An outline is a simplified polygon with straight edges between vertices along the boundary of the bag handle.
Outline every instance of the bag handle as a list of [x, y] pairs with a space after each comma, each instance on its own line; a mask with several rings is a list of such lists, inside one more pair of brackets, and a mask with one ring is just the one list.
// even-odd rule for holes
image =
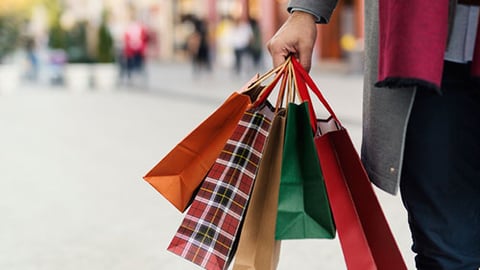
[[307, 86], [308, 86], [317, 97], [321, 103], [328, 112], [337, 123], [341, 126], [342, 125], [338, 118], [329, 104], [319, 89], [315, 84], [310, 76], [295, 58], [292, 58], [291, 61], [293, 65], [295, 74], [295, 80], [297, 88], [302, 99], [309, 102], [308, 103], [312, 127], [315, 132], [317, 130], [316, 117], [312, 102]]
[[258, 98], [250, 107], [254, 107], [258, 106], [266, 100], [271, 93], [281, 77], [286, 75], [285, 74], [288, 62], [287, 60], [285, 63], [261, 76], [261, 78], [252, 85], [252, 87], [256, 86], [267, 78], [269, 77], [276, 72], [276, 74], [273, 80], [263, 89]]
[[263, 82], [274, 74], [279, 72], [280, 71], [285, 67], [286, 63], [283, 64], [275, 68], [270, 70], [255, 80], [252, 84], [247, 87], [246, 92], [256, 87], [257, 87]]
[[[276, 104], [275, 107], [275, 114], [278, 113], [282, 106], [284, 98], [285, 93], [285, 89], [289, 86], [290, 83], [288, 73], [286, 74], [284, 74], [282, 80], [277, 98]], [[288, 89], [287, 92], [290, 91], [290, 89]]]
[[294, 64], [290, 64], [292, 65], [294, 80], [294, 85], [298, 96], [301, 101], [306, 101], [308, 107], [309, 113], [309, 118], [311, 127], [314, 132], [315, 135], [317, 131], [317, 120], [315, 112], [313, 108], [313, 104], [309, 95], [307, 87], [304, 81], [302, 80], [299, 84], [299, 80], [301, 80], [300, 76], [293, 65]]
[[[288, 71], [289, 82], [287, 96], [287, 102], [292, 102], [293, 104], [296, 100], [297, 95], [298, 97], [298, 93], [296, 85], [295, 76], [293, 66], [290, 61], [288, 64]], [[301, 97], [298, 98], [301, 100]]]
[[[291, 102], [295, 102], [295, 98], [298, 94], [295, 85], [296, 85], [293, 67], [291, 63], [291, 56], [288, 56], [287, 60], [285, 62], [286, 65], [284, 79], [286, 79], [286, 104], [290, 103]], [[283, 103], [283, 98], [285, 97], [282, 97], [282, 105]], [[285, 96], [285, 93], [282, 95]]]

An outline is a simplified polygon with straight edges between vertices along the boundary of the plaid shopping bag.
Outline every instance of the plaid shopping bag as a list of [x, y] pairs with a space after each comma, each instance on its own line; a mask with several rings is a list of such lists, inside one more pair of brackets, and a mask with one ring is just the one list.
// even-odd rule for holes
[[206, 269], [226, 269], [232, 256], [232, 249], [239, 230], [252, 189], [257, 170], [273, 117], [273, 108], [266, 102], [261, 107], [248, 110], [241, 119], [233, 134], [227, 142], [202, 184], [180, 227], [169, 245], [168, 250]]

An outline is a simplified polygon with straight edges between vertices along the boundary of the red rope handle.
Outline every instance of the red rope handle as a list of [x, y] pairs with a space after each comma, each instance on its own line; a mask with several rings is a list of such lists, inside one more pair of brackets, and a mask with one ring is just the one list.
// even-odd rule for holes
[[[307, 87], [308, 86], [317, 97], [328, 112], [337, 123], [341, 125], [341, 124], [333, 110], [323, 95], [310, 76], [295, 58], [292, 57], [291, 62], [293, 63], [295, 74], [299, 75], [301, 76], [296, 76], [297, 83], [300, 95], [304, 100], [309, 102], [309, 106], [310, 116], [316, 121], [316, 116]], [[316, 128], [316, 122], [315, 126]]]

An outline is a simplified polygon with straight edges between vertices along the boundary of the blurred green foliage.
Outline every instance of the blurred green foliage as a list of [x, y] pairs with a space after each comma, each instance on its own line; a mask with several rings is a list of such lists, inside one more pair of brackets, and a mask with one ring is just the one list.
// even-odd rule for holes
[[[58, 18], [61, 16], [52, 16], [56, 11], [60, 12], [61, 9], [54, 9], [50, 12], [52, 13], [51, 20], [52, 25], [51, 25], [49, 33], [49, 40], [48, 47], [55, 49], [61, 49], [65, 51], [70, 63], [88, 63], [97, 62], [108, 63], [114, 61], [114, 57], [113, 38], [107, 25], [108, 12], [103, 12], [100, 26], [97, 29], [89, 27], [89, 23], [86, 21], [82, 21], [76, 22], [72, 28], [68, 30], [63, 29]], [[88, 44], [87, 31], [97, 31], [96, 49], [94, 55], [88, 50]], [[51, 2], [55, 0], [47, 0]]]
[[[46, 8], [49, 31], [48, 34], [49, 39], [48, 46], [53, 49], [60, 49], [65, 51], [68, 57], [68, 62], [79, 63], [104, 62], [114, 62], [114, 44], [113, 39], [107, 24], [108, 16], [108, 12], [103, 12], [101, 23], [98, 27], [91, 27], [87, 21], [79, 21], [74, 24], [72, 28], [64, 29], [60, 21], [64, 7], [63, 0], [0, 0], [0, 62], [6, 56], [22, 45], [22, 39], [26, 38], [23, 33], [32, 13], [33, 8], [37, 5], [41, 5]], [[90, 33], [89, 31], [96, 31], [95, 51], [88, 50], [88, 43], [87, 32]]]
[[93, 57], [89, 54], [87, 44], [87, 29], [88, 23], [84, 21], [82, 22], [78, 22], [67, 34], [67, 42], [66, 40], [67, 47], [65, 48], [67, 53], [69, 62], [74, 63], [89, 63], [94, 62]]
[[0, 63], [7, 55], [11, 53], [22, 44], [22, 39], [26, 38], [22, 36], [22, 31], [31, 16], [32, 10], [36, 5], [43, 5], [47, 8], [49, 25], [58, 20], [61, 9], [61, 0], [0, 0]]
[[102, 12], [102, 20], [100, 26], [98, 30], [98, 34], [97, 57], [97, 61], [102, 63], [106, 63], [113, 62], [115, 58], [114, 51], [114, 43], [113, 38], [109, 29], [107, 25], [108, 15], [109, 15], [107, 11]]
[[17, 16], [9, 15], [0, 15], [0, 64], [6, 55], [7, 56], [10, 53], [15, 50], [18, 45], [20, 34], [20, 29], [21, 23]]

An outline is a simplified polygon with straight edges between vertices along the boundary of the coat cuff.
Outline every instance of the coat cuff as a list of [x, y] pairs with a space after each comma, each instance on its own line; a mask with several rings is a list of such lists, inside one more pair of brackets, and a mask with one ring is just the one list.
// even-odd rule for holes
[[316, 17], [316, 23], [324, 24], [328, 23], [333, 12], [336, 6], [338, 0], [326, 0], [322, 1], [314, 0], [290, 0], [287, 9], [288, 12], [291, 13], [294, 11], [301, 11], [309, 13]]
[[294, 7], [296, 8], [288, 8], [288, 12], [291, 13], [293, 13], [295, 11], [300, 11], [311, 14], [312, 15], [315, 17], [315, 22], [318, 23], [326, 23], [324, 19], [318, 15], [316, 14], [312, 11], [307, 9], [300, 8]]

